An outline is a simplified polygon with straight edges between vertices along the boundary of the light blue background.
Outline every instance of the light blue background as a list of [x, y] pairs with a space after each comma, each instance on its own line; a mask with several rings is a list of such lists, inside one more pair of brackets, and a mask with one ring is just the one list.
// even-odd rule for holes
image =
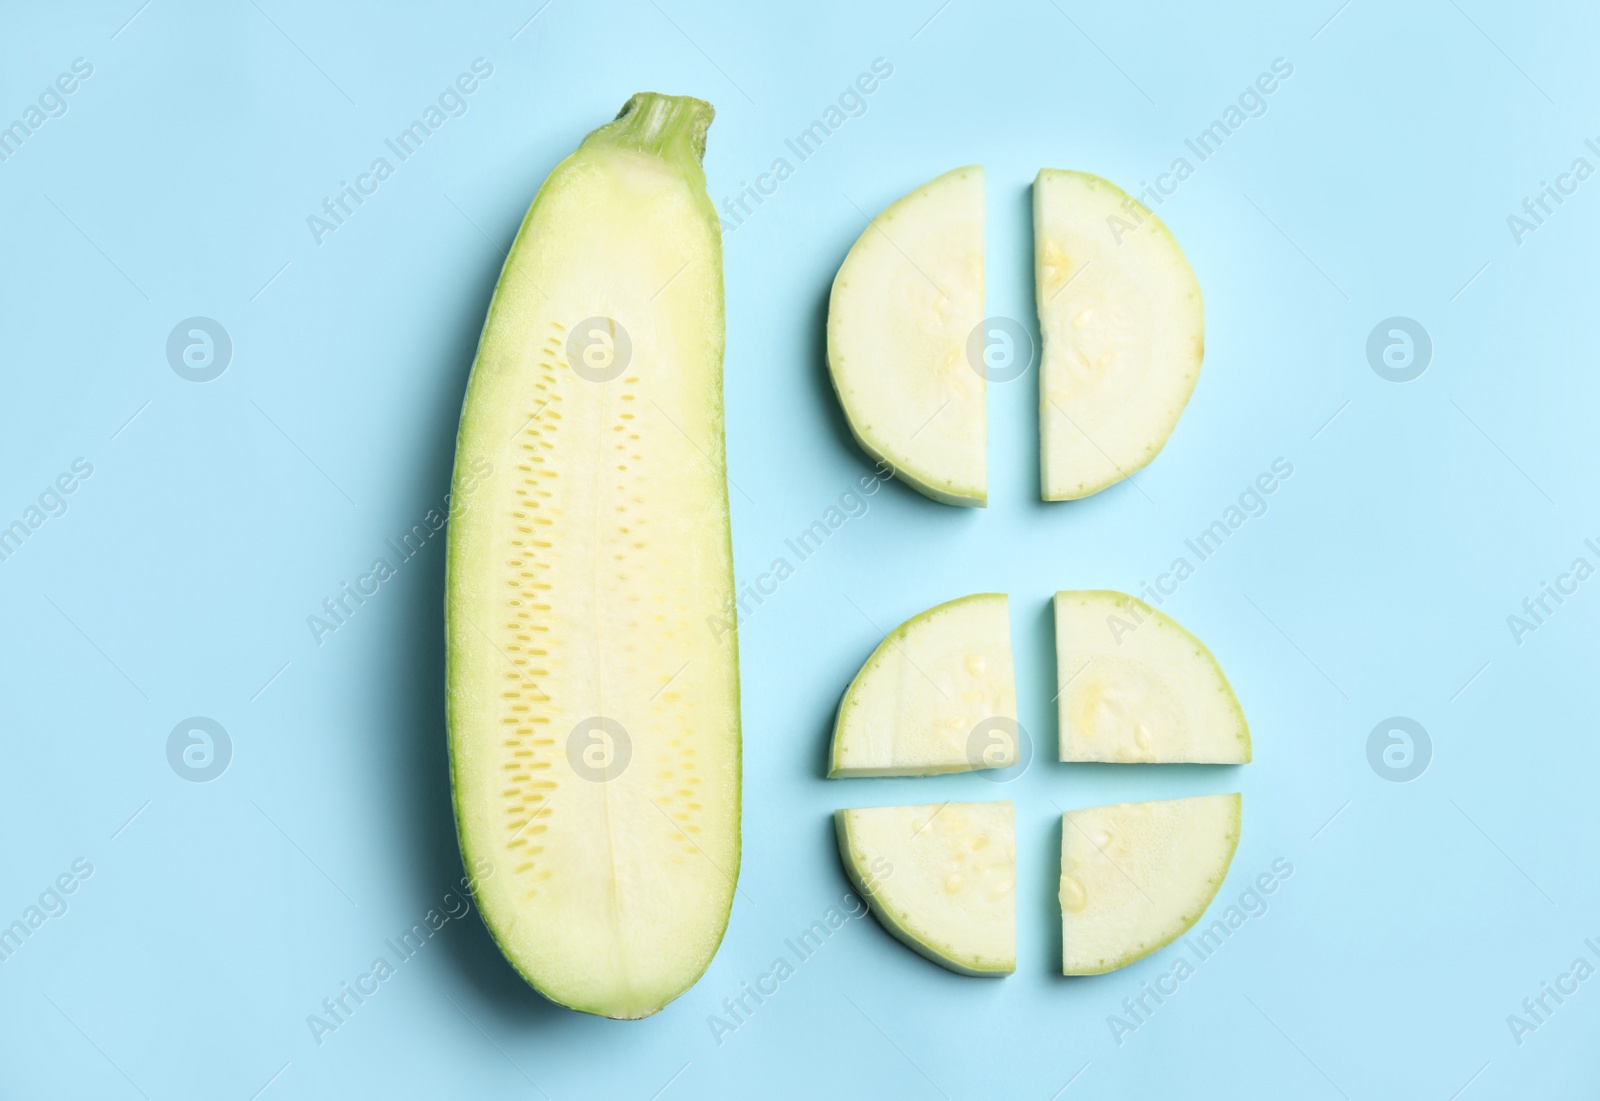
[[[0, 122], [14, 117], [79, 56], [95, 73], [1, 169], [0, 524], [12, 521], [79, 456], [95, 473], [0, 570], [4, 763], [0, 778], [0, 923], [9, 923], [80, 856], [95, 872], [0, 971], [0, 1095], [8, 1098], [907, 1097], [1090, 1097], [1521, 1098], [1595, 1093], [1600, 981], [1589, 981], [1519, 1047], [1505, 1021], [1600, 935], [1593, 682], [1600, 581], [1591, 581], [1518, 646], [1505, 620], [1594, 537], [1597, 179], [1518, 245], [1505, 220], [1597, 135], [1596, 16], [1571, 4], [1508, 13], [1482, 2], [1234, 4], [1225, 12], [1048, 0], [806, 4], [786, 12], [658, 2], [492, 4], [473, 14], [379, 4], [120, 2], [7, 6], [0, 18]], [[1198, 390], [1163, 455], [1135, 480], [1075, 505], [1037, 502], [1035, 377], [991, 389], [990, 509], [953, 511], [893, 484], [879, 492], [742, 627], [746, 810], [741, 888], [722, 949], [700, 984], [654, 1019], [625, 1025], [545, 1004], [503, 962], [476, 917], [451, 923], [319, 1048], [305, 1022], [462, 875], [450, 818], [442, 705], [441, 539], [319, 647], [305, 620], [446, 493], [460, 397], [503, 249], [547, 170], [639, 89], [693, 93], [717, 104], [706, 163], [713, 199], [731, 197], [881, 56], [894, 74], [726, 243], [728, 453], [738, 577], [748, 583], [870, 467], [846, 435], [821, 363], [825, 293], [864, 217], [943, 169], [981, 161], [988, 185], [988, 309], [1034, 328], [1028, 183], [1041, 165], [1089, 169], [1132, 188], [1158, 174], [1277, 57], [1295, 73], [1161, 208], [1206, 291], [1208, 351]], [[1256, 761], [1239, 769], [1058, 766], [1048, 599], [1058, 587], [1139, 588], [1280, 456], [1295, 474], [1167, 604], [1222, 660], [1251, 718]], [[1061, 979], [1054, 896], [1060, 807], [1242, 789], [1244, 832], [1223, 899], [1284, 857], [1295, 871], [1255, 917], [1120, 1046], [1106, 1023], [1179, 949], [1098, 979]], [[706, 1019], [847, 892], [830, 831], [835, 806], [1004, 796], [1017, 801], [1020, 968], [1003, 982], [958, 978], [916, 958], [870, 921], [851, 922], [720, 1046]], [[1040, 755], [1021, 779], [828, 782], [820, 775], [831, 712], [850, 675], [888, 626], [937, 601], [988, 588], [1012, 593], [1021, 714]], [[495, 71], [454, 119], [319, 247], [304, 221], [479, 56]], [[227, 373], [205, 386], [179, 380], [164, 358], [168, 331], [193, 314], [220, 320], [235, 344]], [[229, 771], [208, 785], [184, 782], [166, 762], [167, 732], [192, 714], [219, 720], [235, 743]], [[1417, 382], [1389, 384], [1367, 366], [1367, 334], [1391, 315], [1415, 317], [1433, 336], [1434, 360]], [[1420, 780], [1394, 785], [1367, 765], [1367, 733], [1392, 714], [1424, 724], [1435, 756]]]

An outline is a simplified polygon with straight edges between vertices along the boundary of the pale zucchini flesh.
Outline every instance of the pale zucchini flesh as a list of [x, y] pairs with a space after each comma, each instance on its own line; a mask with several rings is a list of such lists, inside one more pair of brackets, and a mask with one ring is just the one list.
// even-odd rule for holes
[[834, 727], [829, 776], [833, 777], [929, 775], [1014, 766], [1020, 753], [1007, 595], [982, 592], [950, 601], [918, 614], [892, 631], [862, 666], [842, 699]]
[[843, 863], [852, 882], [865, 896], [881, 924], [895, 937], [928, 959], [960, 974], [998, 977], [1015, 971], [1015, 893], [1016, 865], [1013, 805], [1008, 801], [846, 809], [836, 812], [836, 830]]
[[945, 504], [979, 506], [987, 504], [985, 376], [973, 364], [968, 347], [984, 316], [984, 221], [982, 168], [976, 165], [955, 169], [917, 188], [875, 217], [849, 251], [832, 285], [827, 328], [827, 358], [832, 380], [854, 437], [869, 455], [892, 466], [898, 479]]
[[1067, 975], [1099, 974], [1123, 967], [1163, 947], [1190, 929], [1206, 910], [1227, 875], [1240, 833], [1240, 797], [1236, 793], [1165, 801], [1117, 804], [1067, 812], [1063, 817], [1060, 898], [1063, 922], [1063, 972]]
[[1046, 501], [1086, 497], [1135, 473], [1160, 453], [1198, 381], [1204, 346], [1203, 302], [1198, 281], [1169, 229], [1154, 214], [1107, 180], [1085, 173], [1044, 168], [1038, 175], [1033, 189], [1037, 307], [1041, 338], [1040, 413], [1042, 496]]
[[1201, 641], [1164, 613], [1120, 591], [1061, 591], [1054, 596], [1061, 760], [1075, 762], [1240, 764], [1252, 760], [1252, 741], [1243, 710], [1218, 661]]
[[641, 94], [550, 173], [527, 214], [495, 290], [470, 380], [459, 432], [447, 578], [448, 702], [452, 775], [459, 836], [485, 921], [509, 961], [544, 995], [566, 1006], [621, 1019], [647, 1016], [688, 989], [710, 962], [725, 929], [740, 859], [740, 740], [736, 639], [710, 629], [733, 599], [721, 389], [724, 324], [720, 233], [700, 164], [712, 108], [696, 99]]

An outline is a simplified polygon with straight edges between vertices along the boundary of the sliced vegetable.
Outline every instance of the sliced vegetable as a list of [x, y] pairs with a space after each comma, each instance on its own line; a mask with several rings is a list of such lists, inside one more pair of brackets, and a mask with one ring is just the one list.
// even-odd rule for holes
[[1045, 500], [1075, 499], [1091, 495], [1143, 468], [1160, 451], [1176, 424], [1198, 379], [1204, 347], [1203, 304], [1199, 285], [1183, 253], [1167, 227], [1145, 207], [1105, 179], [1082, 172], [1043, 169], [1034, 183], [1036, 293], [1042, 344], [1040, 388], [1042, 488]]
[[914, 950], [954, 972], [978, 976], [1006, 975], [1015, 970], [1015, 841], [1012, 803], [1004, 801], [849, 809], [835, 812], [840, 853], [849, 877], [867, 899], [884, 928]]
[[986, 505], [986, 421], [984, 376], [968, 356], [969, 343], [984, 317], [984, 232], [982, 167], [968, 166], [943, 174], [897, 201], [871, 222], [850, 250], [835, 279], [829, 303], [827, 355], [831, 376], [853, 434], [865, 452], [895, 467], [896, 476], [935, 500], [954, 505]]
[[1066, 812], [1063, 819], [1060, 899], [1063, 921], [1063, 972], [1068, 975], [1098, 974], [1125, 966], [1168, 944], [1195, 924], [1219, 889], [1231, 863], [1240, 832], [1240, 798], [1238, 793], [1153, 802], [1127, 803]]
[[980, 593], [944, 603], [912, 617], [888, 635], [857, 673], [840, 705], [833, 736], [829, 777], [927, 775], [1012, 766], [1018, 759], [1018, 730], [1007, 596], [999, 593]]
[[721, 393], [724, 322], [720, 232], [700, 164], [712, 107], [698, 100], [645, 93], [632, 98], [615, 121], [595, 131], [544, 181], [505, 263], [481, 338], [459, 429], [447, 582], [448, 708], [453, 785], [460, 841], [486, 923], [508, 959], [542, 994], [563, 1005], [614, 1018], [643, 1018], [684, 992], [707, 967], [724, 932], [739, 864], [740, 738], [736, 645], [708, 627], [733, 598]]
[[1252, 743], [1243, 710], [1219, 664], [1203, 643], [1168, 616], [1133, 597], [1114, 591], [1063, 591], [1055, 596], [1061, 761], [1149, 763], [1243, 763], [1251, 760]]

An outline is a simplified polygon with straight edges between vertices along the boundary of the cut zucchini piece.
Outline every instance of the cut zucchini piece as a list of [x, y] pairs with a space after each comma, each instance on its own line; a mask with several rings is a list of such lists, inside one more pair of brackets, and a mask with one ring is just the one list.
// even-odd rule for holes
[[1019, 755], [1015, 689], [1007, 595], [982, 592], [951, 601], [919, 613], [892, 631], [862, 666], [842, 699], [834, 728], [829, 777], [932, 775], [1015, 765]]
[[1240, 795], [1227, 794], [1162, 801], [1117, 804], [1066, 812], [1063, 821], [1060, 899], [1063, 921], [1063, 974], [1096, 975], [1123, 967], [1165, 946], [1191, 928], [1207, 908], [1227, 874], [1240, 834]]
[[893, 466], [897, 477], [940, 503], [981, 507], [986, 504], [986, 435], [985, 378], [969, 361], [968, 344], [984, 317], [984, 224], [982, 167], [973, 165], [950, 171], [903, 197], [874, 219], [850, 250], [832, 285], [827, 331], [827, 358], [832, 380], [854, 437], [869, 455]]
[[972, 976], [1001, 976], [1015, 971], [1015, 839], [1011, 801], [840, 809], [835, 816], [841, 856], [849, 878], [867, 900], [882, 925], [910, 948], [952, 971]]
[[1162, 448], [1178, 420], [1198, 379], [1204, 348], [1203, 302], [1199, 285], [1183, 253], [1166, 226], [1147, 209], [1110, 182], [1088, 173], [1043, 169], [1034, 183], [1036, 293], [1042, 345], [1040, 381], [1042, 492], [1045, 501], [1083, 498], [1119, 481], [1147, 465]]
[[688, 989], [708, 966], [724, 933], [740, 859], [740, 737], [736, 640], [710, 628], [733, 599], [721, 388], [724, 330], [721, 238], [700, 162], [713, 109], [699, 100], [641, 93], [552, 172], [535, 197], [497, 283], [472, 372], [459, 429], [447, 576], [448, 713], [454, 798], [461, 846], [485, 921], [508, 960], [545, 996], [565, 1006], [620, 1019], [648, 1016]]
[[1243, 710], [1218, 662], [1204, 644], [1170, 617], [1129, 595], [1111, 591], [1063, 591], [1055, 595], [1061, 760], [1074, 762], [1239, 764], [1252, 760], [1252, 742]]

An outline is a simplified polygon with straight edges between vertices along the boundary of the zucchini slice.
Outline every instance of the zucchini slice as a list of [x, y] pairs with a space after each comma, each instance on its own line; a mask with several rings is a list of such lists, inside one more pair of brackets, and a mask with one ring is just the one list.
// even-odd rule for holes
[[1063, 921], [1063, 970], [1066, 975], [1098, 974], [1123, 967], [1167, 945], [1194, 925], [1218, 891], [1230, 866], [1240, 833], [1240, 795], [1226, 794], [1162, 801], [1117, 804], [1067, 812], [1063, 819], [1060, 897]]
[[982, 592], [950, 601], [916, 615], [891, 632], [862, 666], [842, 699], [834, 729], [829, 777], [932, 775], [1015, 765], [1019, 755], [1016, 702], [1007, 595]]
[[851, 881], [861, 891], [886, 929], [913, 950], [952, 971], [972, 976], [1002, 976], [1015, 971], [1015, 839], [1011, 801], [845, 809], [835, 812], [840, 853]]
[[957, 168], [928, 182], [891, 205], [868, 225], [845, 258], [832, 286], [827, 327], [827, 358], [831, 376], [854, 437], [869, 455], [891, 465], [899, 478], [933, 499], [951, 505], [982, 506], [987, 503], [985, 376], [974, 366], [969, 350], [984, 313], [984, 200], [982, 167]]
[[1115, 185], [1089, 173], [1043, 169], [1034, 184], [1036, 294], [1042, 346], [1040, 384], [1042, 495], [1046, 501], [1086, 497], [1131, 475], [1155, 458], [1171, 434], [1198, 379], [1205, 344], [1202, 292], [1183, 252], [1162, 221]]

